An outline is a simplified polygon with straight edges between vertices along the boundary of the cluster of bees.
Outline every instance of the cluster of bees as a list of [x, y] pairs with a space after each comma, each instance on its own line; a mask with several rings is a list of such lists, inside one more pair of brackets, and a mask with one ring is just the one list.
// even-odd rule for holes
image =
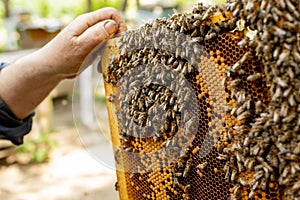
[[[300, 84], [299, 74], [300, 66], [300, 42], [299, 38], [300, 30], [300, 6], [298, 0], [260, 1], [232, 1], [227, 4], [234, 17], [244, 20], [248, 29], [257, 31], [256, 36], [251, 40], [245, 36], [241, 41], [239, 45], [248, 46], [255, 51], [254, 52], [264, 63], [263, 73], [257, 73], [252, 75], [247, 79], [264, 81], [268, 90], [270, 96], [264, 110], [260, 109], [264, 103], [260, 101], [253, 102], [255, 107], [255, 111], [254, 119], [246, 121], [241, 128], [239, 132], [246, 132], [242, 135], [238, 134], [237, 139], [242, 141], [243, 148], [248, 150], [247, 154], [253, 155], [252, 159], [243, 159], [243, 163], [255, 172], [254, 177], [258, 183], [254, 185], [265, 190], [269, 182], [275, 182], [284, 189], [282, 198], [289, 199], [300, 199], [300, 183], [299, 179], [300, 169], [300, 147], [299, 142], [300, 137], [299, 133], [300, 119], [300, 92], [299, 88]], [[230, 71], [235, 71], [243, 68], [242, 61], [231, 67]], [[234, 81], [238, 81], [237, 77]]]
[[107, 99], [115, 105], [119, 128], [120, 145], [115, 155], [117, 160], [123, 159], [126, 173], [126, 189], [130, 199], [300, 199], [300, 87], [300, 6], [297, 0], [232, 0], [223, 5], [205, 6], [200, 3], [195, 5], [191, 13], [175, 14], [169, 18], [157, 19], [136, 30], [126, 32], [119, 40], [119, 54], [112, 56], [105, 75], [106, 82], [118, 90]]

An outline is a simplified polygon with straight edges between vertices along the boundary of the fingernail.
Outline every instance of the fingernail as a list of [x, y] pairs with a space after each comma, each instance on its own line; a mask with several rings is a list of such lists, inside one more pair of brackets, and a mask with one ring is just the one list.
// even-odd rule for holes
[[111, 35], [115, 33], [117, 29], [117, 24], [113, 21], [107, 21], [104, 26], [104, 27], [109, 35]]

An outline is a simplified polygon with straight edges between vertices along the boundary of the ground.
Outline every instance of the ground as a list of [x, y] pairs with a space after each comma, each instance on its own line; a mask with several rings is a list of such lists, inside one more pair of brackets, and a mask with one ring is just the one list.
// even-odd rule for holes
[[[86, 141], [84, 145], [74, 125], [71, 102], [66, 105], [57, 103], [54, 108], [55, 113], [54, 122], [55, 129], [52, 138], [58, 141], [59, 146], [54, 149], [50, 156], [49, 162], [41, 164], [24, 166], [16, 164], [11, 165], [0, 168], [0, 175], [1, 179], [0, 186], [0, 199], [7, 200], [54, 200], [97, 200], [101, 199], [110, 200], [118, 199], [118, 194], [114, 189], [114, 184], [116, 180], [115, 171], [98, 162], [89, 151], [93, 147], [107, 153], [109, 157], [112, 156], [110, 144], [106, 137], [100, 135], [93, 129], [81, 126], [79, 132], [85, 132], [90, 141]], [[97, 138], [102, 137], [102, 142]]]

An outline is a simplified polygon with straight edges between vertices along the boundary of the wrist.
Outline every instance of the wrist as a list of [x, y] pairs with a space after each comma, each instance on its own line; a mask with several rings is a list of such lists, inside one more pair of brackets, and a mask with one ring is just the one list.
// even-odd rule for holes
[[57, 44], [61, 43], [57, 40], [59, 39], [55, 38], [47, 44], [42, 48], [35, 52], [32, 56], [34, 59], [35, 64], [40, 63], [43, 67], [44, 73], [48, 73], [48, 76], [55, 77], [59, 78], [60, 80], [73, 78], [80, 74], [80, 67], [77, 67], [81, 65], [82, 64], [77, 61], [79, 56], [81, 55], [77, 55], [74, 51], [74, 56], [70, 56], [70, 52], [72, 51], [64, 48], [57, 47]]

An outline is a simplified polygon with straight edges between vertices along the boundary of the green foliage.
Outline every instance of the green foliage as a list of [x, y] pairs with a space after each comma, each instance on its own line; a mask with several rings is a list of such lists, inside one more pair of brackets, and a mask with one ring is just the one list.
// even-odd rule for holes
[[32, 15], [36, 15], [40, 17], [50, 17], [57, 18], [61, 17], [66, 14], [68, 14], [74, 16], [83, 13], [83, 8], [82, 10], [83, 4], [87, 1], [85, 0], [42, 0], [44, 1], [38, 0], [32, 0], [28, 1], [20, 0], [11, 0], [11, 9], [16, 9], [21, 8], [31, 13]]
[[225, 0], [213, 0], [212, 2], [215, 4], [223, 4], [227, 1]]
[[92, 2], [92, 10], [96, 10], [100, 8], [107, 7], [113, 7], [119, 10], [120, 10], [121, 6], [123, 2], [123, 0], [103, 0], [105, 1], [101, 0], [91, 0]]
[[99, 103], [105, 104], [106, 102], [106, 97], [102, 95], [98, 94], [100, 93], [95, 92], [93, 97], [96, 102]]
[[[186, 3], [195, 3], [195, 4], [199, 1], [195, 0], [174, 0], [177, 4], [182, 5]], [[223, 4], [227, 1], [225, 0], [212, 0], [210, 1], [214, 4]]]
[[[87, 8], [87, 0], [29, 0], [26, 1], [22, 0], [10, 0], [10, 5], [12, 10], [20, 9], [25, 10], [32, 14], [32, 15], [36, 15], [40, 17], [48, 17], [59, 18], [65, 15], [69, 15], [75, 17], [86, 12]], [[105, 7], [113, 7], [119, 10], [124, 0], [91, 0], [91, 10], [93, 11]], [[180, 6], [184, 5], [186, 3], [196, 3], [198, 0], [172, 0]], [[0, 17], [3, 18], [4, 12], [4, 6], [2, 1], [0, 1]], [[217, 3], [224, 3], [226, 0], [213, 0]], [[166, 2], [163, 0], [158, 0], [161, 2]], [[145, 1], [147, 0], [140, 0]], [[136, 0], [131, 0], [134, 1]]]
[[[86, 12], [87, 8], [87, 0], [32, 0], [28, 1], [20, 0], [10, 0], [11, 9], [23, 9], [29, 12], [34, 15], [41, 17], [48, 17], [59, 18], [65, 15], [70, 15], [75, 17]], [[121, 7], [123, 0], [91, 0], [92, 4], [92, 10], [96, 10], [103, 7], [113, 7], [117, 9]], [[0, 3], [0, 17], [3, 17], [4, 9], [3, 3]]]
[[181, 6], [182, 5], [186, 3], [197, 3], [197, 0], [174, 0], [174, 2]]
[[28, 162], [31, 163], [42, 163], [47, 161], [49, 157], [49, 153], [50, 153], [52, 149], [58, 145], [56, 141], [50, 138], [51, 133], [47, 132], [49, 133], [42, 133], [36, 138], [31, 139], [27, 140], [26, 141], [22, 146], [18, 147], [17, 152], [17, 157], [21, 160], [24, 156]]
[[39, 5], [37, 6], [41, 8], [39, 9], [40, 13], [40, 16], [44, 18], [47, 18], [45, 17], [49, 16], [49, 14], [51, 11], [49, 6], [47, 2], [48, 1], [39, 1], [38, 3]]
[[0, 18], [4, 18], [5, 11], [3, 2], [1, 0], [0, 2]]

